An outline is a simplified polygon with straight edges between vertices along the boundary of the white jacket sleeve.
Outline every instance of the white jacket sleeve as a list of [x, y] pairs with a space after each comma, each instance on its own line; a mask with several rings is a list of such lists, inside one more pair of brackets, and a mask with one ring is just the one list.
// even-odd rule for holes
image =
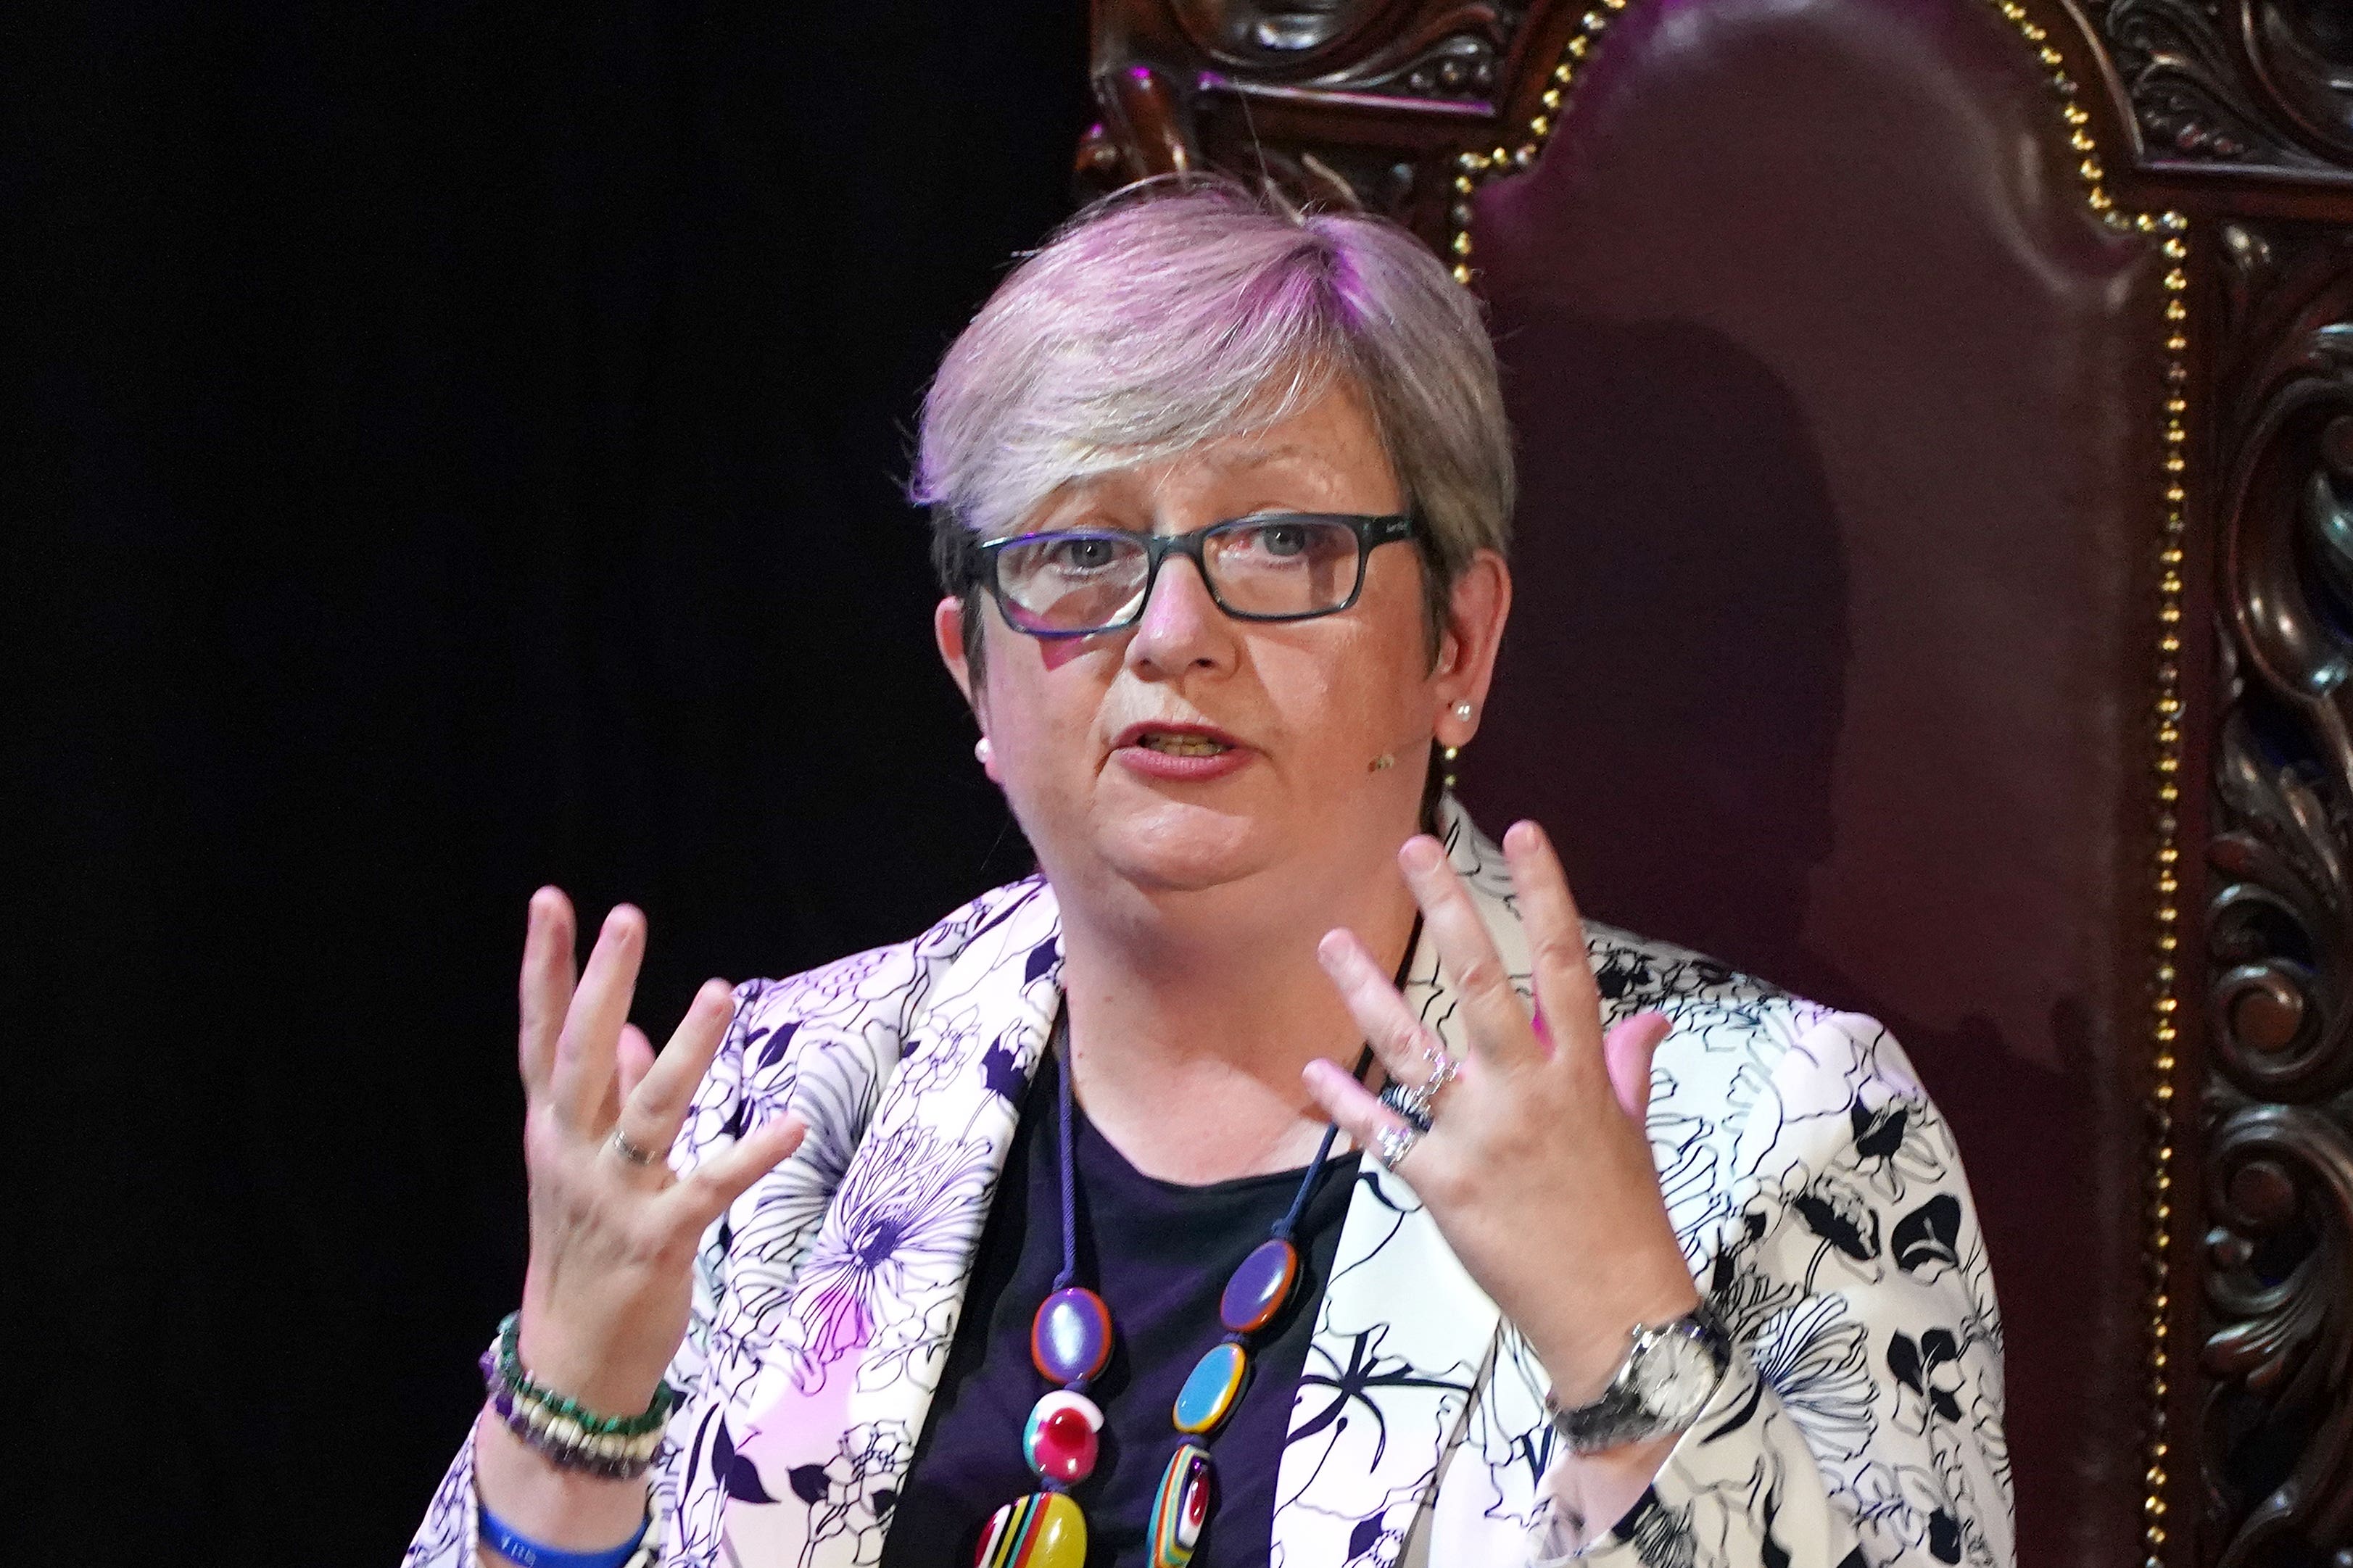
[[[689, 1328], [665, 1378], [681, 1396], [665, 1452], [649, 1473], [650, 1524], [643, 1544], [627, 1568], [640, 1568], [659, 1561], [676, 1499], [675, 1464], [684, 1446], [684, 1435], [675, 1429], [697, 1407], [707, 1368], [712, 1321], [728, 1252], [727, 1219], [722, 1218], [698, 1253]], [[742, 1123], [747, 1048], [756, 1051], [776, 1026], [762, 1026], [764, 984], [755, 982], [738, 988], [736, 1010], [726, 1037], [697, 1095], [671, 1159], [683, 1171], [732, 1142]], [[404, 1559], [404, 1568], [471, 1568], [478, 1562], [479, 1514], [474, 1475], [475, 1436], [471, 1427], [444, 1476]]]
[[1774, 1061], [1734, 1050], [1656, 1083], [1649, 1127], [1679, 1234], [1700, 1285], [1736, 1341], [1730, 1369], [1706, 1409], [1673, 1447], [1646, 1495], [1624, 1519], [1574, 1554], [1557, 1517], [1539, 1530], [1536, 1561], [1725, 1568], [1768, 1564], [2011, 1567], [2014, 1559], [1999, 1319], [1976, 1213], [1951, 1134], [1894, 1041], [1871, 1018], [1798, 1008], [1788, 1026], [1795, 1037]]

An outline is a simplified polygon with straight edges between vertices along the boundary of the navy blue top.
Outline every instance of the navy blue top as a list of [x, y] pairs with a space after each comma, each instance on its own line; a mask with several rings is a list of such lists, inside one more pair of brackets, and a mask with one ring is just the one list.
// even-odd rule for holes
[[[1080, 1112], [1076, 1127], [1078, 1280], [1105, 1299], [1114, 1323], [1114, 1350], [1104, 1373], [1087, 1391], [1106, 1415], [1100, 1457], [1091, 1477], [1070, 1490], [1088, 1520], [1088, 1568], [1149, 1568], [1149, 1516], [1162, 1471], [1182, 1438], [1171, 1423], [1172, 1402], [1195, 1362], [1223, 1337], [1218, 1301], [1228, 1278], [1290, 1207], [1304, 1169], [1190, 1187], [1139, 1173]], [[1029, 1357], [1030, 1321], [1060, 1268], [1056, 1060], [1049, 1054], [1037, 1071], [977, 1251], [957, 1332], [883, 1546], [882, 1568], [962, 1568], [972, 1562], [981, 1528], [996, 1509], [1039, 1487], [1021, 1455], [1027, 1414], [1051, 1387]], [[1359, 1163], [1353, 1153], [1329, 1161], [1294, 1232], [1303, 1270], [1282, 1317], [1251, 1338], [1253, 1372], [1235, 1411], [1208, 1443], [1217, 1474], [1216, 1509], [1193, 1560], [1194, 1568], [1256, 1568], [1268, 1561], [1277, 1470], [1293, 1401]]]

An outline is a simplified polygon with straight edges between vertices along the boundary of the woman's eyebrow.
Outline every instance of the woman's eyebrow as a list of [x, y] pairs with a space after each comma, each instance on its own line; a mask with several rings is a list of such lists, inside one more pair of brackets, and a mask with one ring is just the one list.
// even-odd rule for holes
[[1285, 458], [1316, 455], [1307, 445], [1297, 442], [1286, 442], [1267, 447], [1244, 447], [1230, 455], [1227, 460], [1235, 467], [1257, 467]]

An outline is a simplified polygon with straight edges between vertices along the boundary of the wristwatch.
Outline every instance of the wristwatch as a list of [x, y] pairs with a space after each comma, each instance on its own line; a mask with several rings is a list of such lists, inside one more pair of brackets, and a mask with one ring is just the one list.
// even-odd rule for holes
[[1731, 1356], [1730, 1338], [1704, 1300], [1691, 1312], [1667, 1322], [1635, 1327], [1629, 1352], [1605, 1391], [1590, 1404], [1563, 1409], [1547, 1396], [1546, 1408], [1555, 1427], [1573, 1453], [1589, 1454], [1681, 1432], [1695, 1420], [1721, 1383]]

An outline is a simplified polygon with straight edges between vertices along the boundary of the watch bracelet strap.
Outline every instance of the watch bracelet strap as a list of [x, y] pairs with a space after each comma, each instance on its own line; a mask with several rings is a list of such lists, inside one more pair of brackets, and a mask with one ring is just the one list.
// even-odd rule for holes
[[[1632, 1384], [1633, 1374], [1648, 1345], [1671, 1335], [1680, 1335], [1700, 1345], [1710, 1356], [1714, 1375], [1707, 1397], [1713, 1399], [1729, 1368], [1733, 1349], [1730, 1336], [1704, 1296], [1692, 1311], [1662, 1323], [1638, 1325], [1630, 1333], [1628, 1353], [1602, 1394], [1586, 1405], [1563, 1409], [1547, 1394], [1545, 1406], [1556, 1430], [1574, 1453], [1592, 1453], [1661, 1434], [1674, 1426], [1660, 1427]], [[1694, 1407], [1693, 1415], [1706, 1406], [1704, 1399]]]

